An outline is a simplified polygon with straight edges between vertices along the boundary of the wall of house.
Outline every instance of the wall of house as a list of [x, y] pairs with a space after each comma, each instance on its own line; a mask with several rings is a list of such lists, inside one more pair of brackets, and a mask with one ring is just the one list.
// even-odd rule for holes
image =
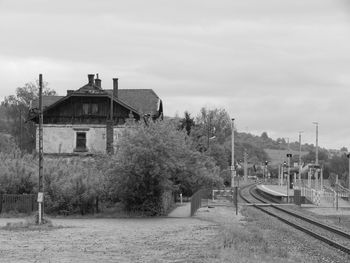
[[[62, 154], [81, 153], [76, 151], [77, 133], [82, 132], [86, 133], [86, 143], [87, 151], [82, 153], [106, 153], [106, 125], [75, 125], [43, 124], [43, 149], [44, 153], [51, 154]], [[114, 126], [114, 148], [117, 149], [118, 141], [122, 133], [125, 128], [121, 126]], [[39, 130], [37, 124], [36, 135], [36, 146], [37, 152], [39, 149]]]

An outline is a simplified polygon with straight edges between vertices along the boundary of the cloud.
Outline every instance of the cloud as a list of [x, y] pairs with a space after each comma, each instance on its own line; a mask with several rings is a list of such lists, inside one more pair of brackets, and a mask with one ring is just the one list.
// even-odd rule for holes
[[[350, 129], [345, 114], [350, 82], [348, 71], [350, 63], [349, 4], [340, 0], [311, 0], [307, 1], [253, 0], [238, 1], [224, 0], [217, 2], [206, 0], [190, 0], [168, 1], [154, 0], [106, 1], [79, 0], [73, 1], [15, 0], [0, 0], [0, 33], [3, 37], [0, 41], [0, 74], [5, 88], [0, 89], [1, 98], [14, 93], [15, 88], [36, 79], [39, 73], [43, 73], [50, 86], [63, 95], [67, 89], [75, 89], [85, 84], [87, 73], [100, 73], [103, 87], [112, 88], [112, 77], [120, 77], [120, 88], [152, 88], [163, 100], [166, 115], [182, 114], [186, 109], [196, 114], [203, 105], [224, 108], [237, 119], [238, 127], [247, 127], [260, 135], [263, 130], [276, 137], [296, 137], [299, 130], [313, 130], [312, 121], [319, 121], [324, 132], [324, 142], [333, 147], [350, 144]], [[309, 139], [306, 131], [305, 139]]]

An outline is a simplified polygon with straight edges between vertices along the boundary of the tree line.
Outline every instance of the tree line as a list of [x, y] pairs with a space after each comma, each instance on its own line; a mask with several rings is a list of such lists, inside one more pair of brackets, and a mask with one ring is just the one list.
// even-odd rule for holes
[[[187, 110], [182, 117], [169, 118], [146, 125], [141, 122], [126, 130], [118, 143], [118, 149], [113, 156], [96, 154], [94, 158], [67, 158], [45, 159], [44, 172], [46, 211], [53, 213], [64, 211], [71, 213], [84, 213], [93, 211], [96, 203], [122, 203], [127, 211], [138, 211], [150, 215], [157, 215], [166, 213], [167, 208], [165, 204], [169, 192], [177, 195], [181, 193], [185, 196], [190, 196], [200, 188], [220, 188], [230, 185], [231, 147], [232, 132], [231, 119], [225, 109], [210, 109], [203, 107], [195, 118]], [[0, 136], [0, 193], [27, 194], [37, 192], [37, 156], [35, 152], [35, 126], [30, 122], [25, 122], [25, 117], [29, 110], [31, 101], [37, 99], [38, 87], [37, 83], [29, 83], [16, 90], [16, 95], [7, 96], [0, 106], [2, 132]], [[239, 174], [244, 173], [238, 166], [246, 152], [248, 161], [254, 168], [252, 173], [260, 173], [259, 169], [269, 158], [264, 149], [287, 149], [287, 142], [281, 138], [273, 141], [265, 131], [260, 136], [235, 131], [235, 164]], [[338, 173], [341, 183], [346, 184], [348, 162], [346, 156], [330, 156], [326, 149], [319, 148], [319, 160], [325, 171], [325, 177], [333, 178]], [[313, 162], [315, 155], [314, 145], [303, 144], [302, 149], [308, 151], [307, 155], [302, 157], [304, 162]], [[296, 142], [289, 143], [291, 149], [298, 150], [300, 145]], [[57, 94], [46, 86], [44, 94], [51, 95]]]

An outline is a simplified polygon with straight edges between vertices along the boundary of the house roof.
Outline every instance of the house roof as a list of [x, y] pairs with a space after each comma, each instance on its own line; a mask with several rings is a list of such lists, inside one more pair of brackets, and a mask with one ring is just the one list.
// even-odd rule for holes
[[[118, 98], [114, 98], [115, 101], [126, 105], [135, 110], [140, 114], [147, 114], [156, 115], [159, 110], [160, 99], [159, 98], [152, 89], [118, 89]], [[43, 106], [44, 110], [49, 107], [61, 100], [64, 100], [72, 95], [77, 95], [81, 92], [73, 92], [72, 94], [65, 96], [43, 96]], [[112, 96], [114, 90], [103, 90], [108, 96]], [[38, 108], [38, 99], [32, 103], [32, 108]], [[82, 91], [80, 88], [78, 91]]]
[[[118, 99], [124, 102], [129, 105], [140, 113], [147, 114], [155, 115], [159, 112], [159, 107], [160, 99], [152, 89], [119, 89], [118, 92]], [[104, 90], [111, 94], [112, 96], [113, 90]]]

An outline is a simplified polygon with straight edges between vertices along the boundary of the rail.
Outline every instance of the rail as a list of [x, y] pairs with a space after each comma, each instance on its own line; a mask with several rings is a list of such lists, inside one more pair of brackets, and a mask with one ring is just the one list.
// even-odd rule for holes
[[[321, 234], [314, 231], [314, 230], [307, 228], [299, 223], [299, 224], [294, 223], [282, 216], [282, 217], [274, 212], [269, 211], [265, 206], [265, 208], [257, 204], [252, 204], [257, 208], [262, 211], [278, 219], [283, 222], [312, 236], [319, 240], [323, 241], [329, 245], [338, 249], [350, 255], [350, 248], [346, 245], [345, 247], [343, 244], [333, 240], [323, 234], [327, 232]], [[274, 208], [280, 211], [288, 214], [292, 216], [300, 219], [313, 225], [318, 227], [324, 231], [330, 232], [332, 236], [335, 234], [344, 238], [345, 238], [346, 242], [344, 243], [348, 244], [350, 239], [350, 234], [341, 230], [328, 225], [322, 223], [318, 221], [295, 212], [277, 206], [272, 204], [264, 204], [272, 208]], [[250, 187], [249, 192], [252, 197], [257, 200], [263, 203], [266, 201], [256, 196], [252, 191], [253, 187]], [[244, 197], [240, 190], [240, 197], [248, 203], [253, 203], [247, 199], [249, 198]]]

